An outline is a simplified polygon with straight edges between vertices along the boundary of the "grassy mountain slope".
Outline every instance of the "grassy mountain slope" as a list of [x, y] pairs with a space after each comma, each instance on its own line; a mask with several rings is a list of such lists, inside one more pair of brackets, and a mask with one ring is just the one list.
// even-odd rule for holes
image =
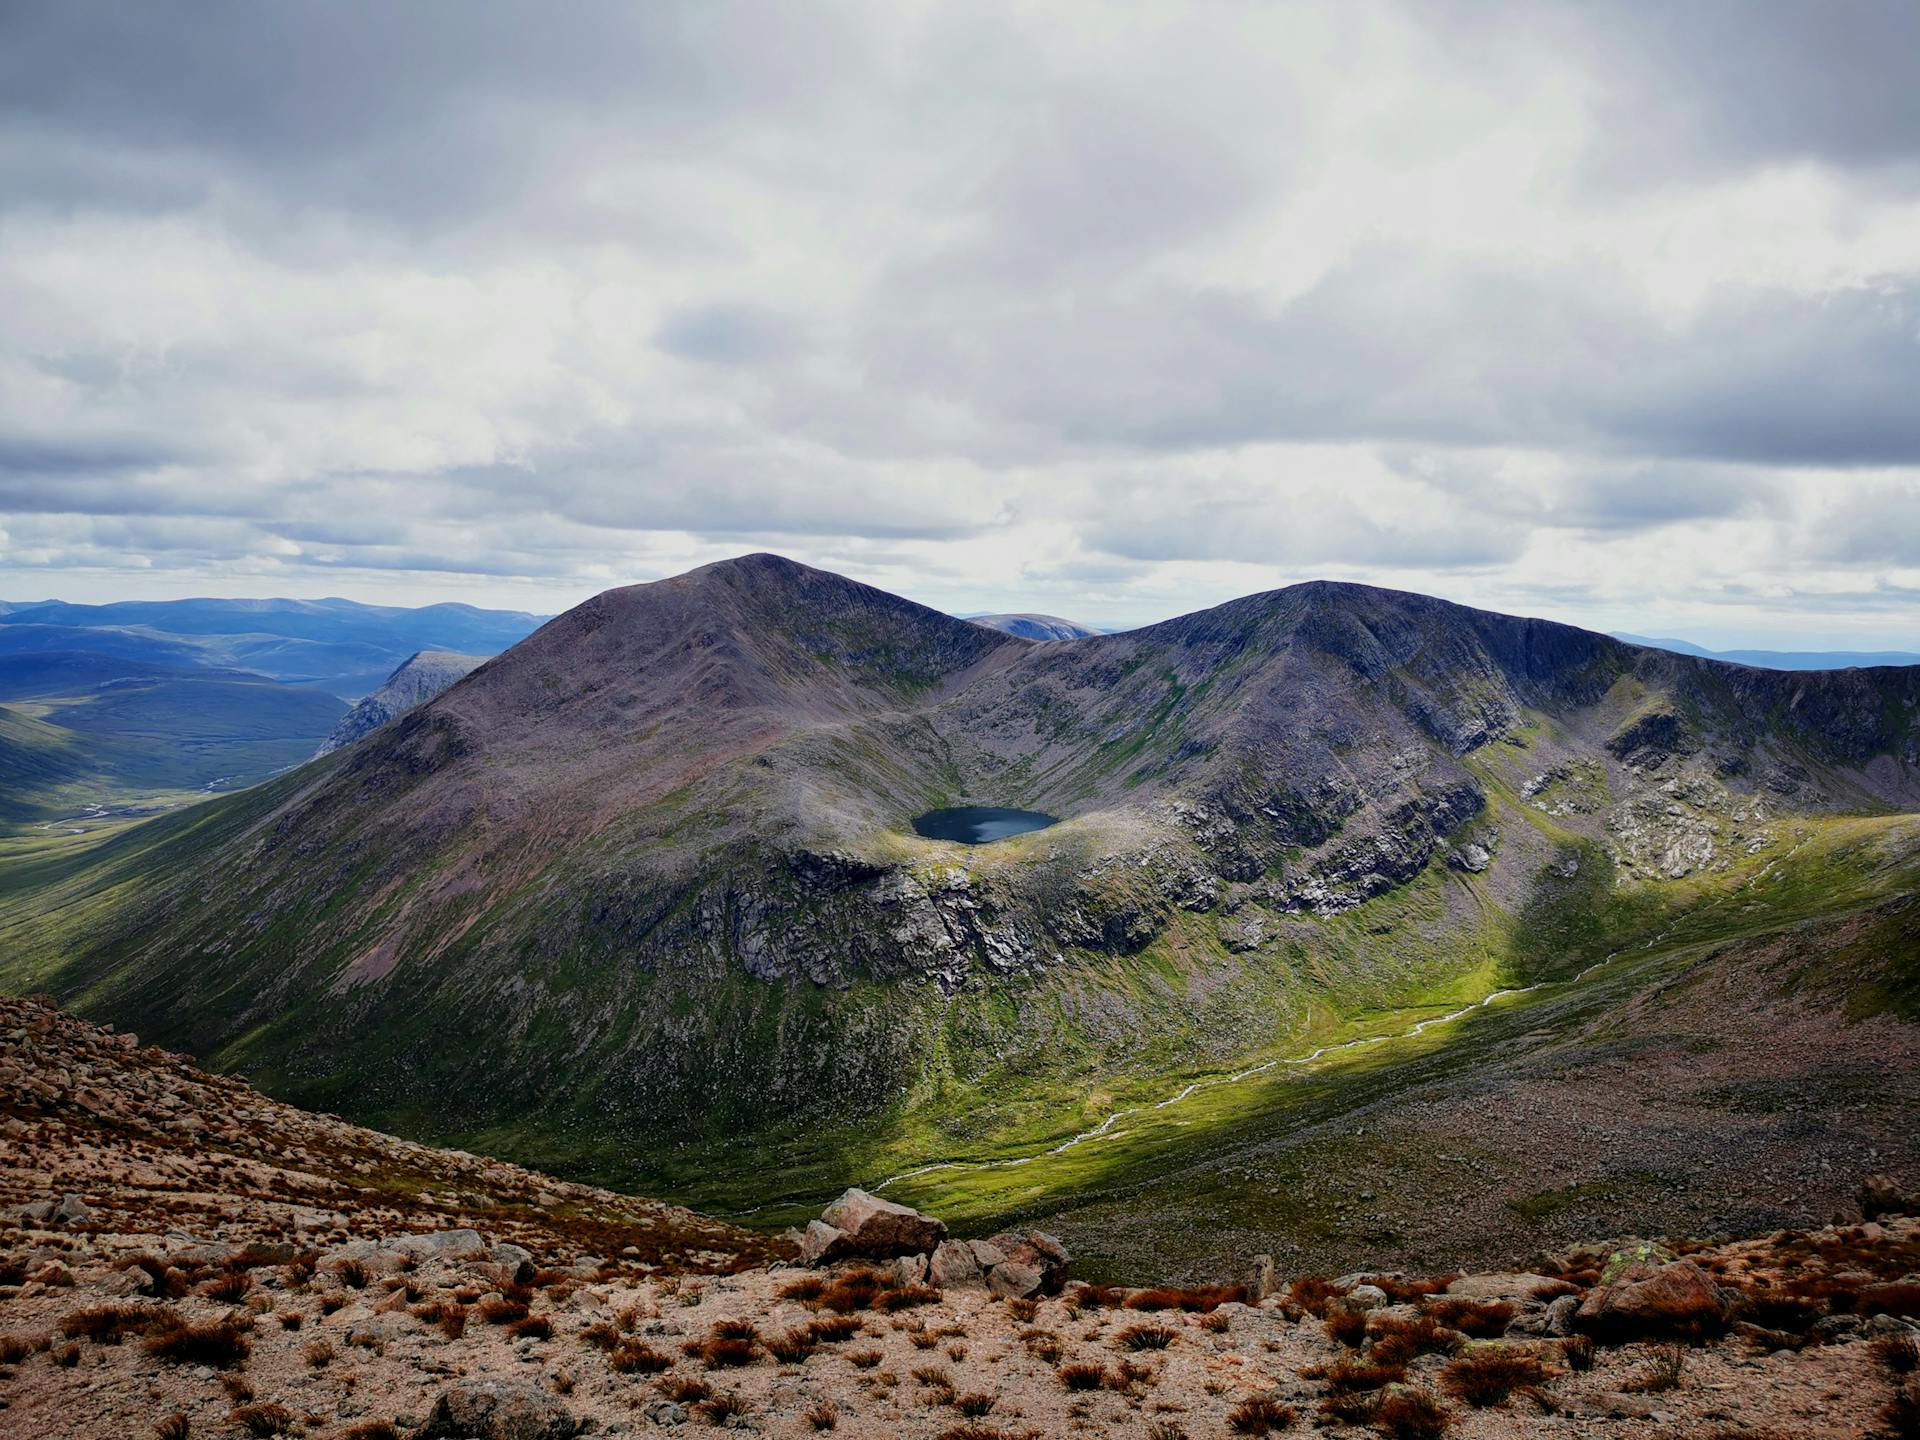
[[[274, 1093], [391, 1127], [780, 1219], [842, 1185], [943, 1161], [1030, 1157], [1185, 1086], [1351, 1039], [1396, 1035], [1513, 985], [1564, 981], [1625, 945], [1667, 955], [1694, 916], [1714, 936], [1847, 911], [1899, 892], [1912, 835], [1892, 820], [1920, 800], [1920, 675], [1892, 670], [1789, 676], [1641, 649], [1585, 632], [1352, 585], [1296, 586], [1126, 634], [1035, 646], [773, 557], [751, 557], [593, 599], [366, 741], [244, 795], [144, 825], [93, 848], [12, 859], [0, 875], [0, 976], [246, 1071]], [[1081, 1190], [1134, 1184], [1294, 1123], [1292, 1091], [1209, 1085], [1205, 1099], [1027, 1165], [910, 1181], [979, 1223]], [[1048, 810], [1063, 823], [972, 852], [911, 834], [912, 814], [962, 800]], [[1845, 886], [1799, 880], [1855, 824], [1883, 826], [1885, 853]], [[1491, 1011], [1374, 1048], [1387, 1058], [1496, 1023]], [[1796, 906], [1751, 911], [1760, 875], [1792, 876]]]

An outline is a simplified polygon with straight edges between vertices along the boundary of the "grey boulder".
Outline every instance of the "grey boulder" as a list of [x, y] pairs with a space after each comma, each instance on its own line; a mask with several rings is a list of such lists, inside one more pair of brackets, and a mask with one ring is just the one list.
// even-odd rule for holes
[[579, 1423], [557, 1399], [527, 1382], [490, 1379], [463, 1380], [441, 1393], [427, 1422], [415, 1432], [411, 1440], [572, 1440], [579, 1431]]
[[[852, 1187], [825, 1209], [818, 1223], [838, 1232], [843, 1238], [838, 1247], [840, 1254], [879, 1259], [932, 1252], [948, 1237], [944, 1221]], [[802, 1255], [814, 1248], [814, 1226], [809, 1225]], [[834, 1249], [831, 1241], [821, 1236], [821, 1245]]]

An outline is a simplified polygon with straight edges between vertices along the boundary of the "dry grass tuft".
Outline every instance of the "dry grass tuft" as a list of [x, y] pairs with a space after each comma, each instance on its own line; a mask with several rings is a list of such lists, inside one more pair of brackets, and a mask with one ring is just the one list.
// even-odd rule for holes
[[713, 1426], [725, 1426], [729, 1420], [744, 1419], [751, 1411], [751, 1403], [742, 1396], [729, 1392], [724, 1392], [695, 1403], [692, 1408]]
[[618, 1374], [655, 1374], [669, 1369], [673, 1363], [670, 1358], [640, 1340], [626, 1340], [612, 1349], [608, 1358], [609, 1367]]
[[1550, 1375], [1536, 1355], [1510, 1347], [1489, 1346], [1452, 1361], [1440, 1372], [1440, 1384], [1448, 1393], [1476, 1407], [1487, 1407], [1501, 1403], [1515, 1390], [1543, 1383]]
[[523, 1319], [513, 1322], [507, 1327], [509, 1335], [516, 1339], [533, 1339], [539, 1341], [550, 1340], [554, 1331], [550, 1318], [544, 1315], [529, 1315]]
[[1868, 1351], [1874, 1363], [1893, 1376], [1911, 1375], [1920, 1369], [1920, 1341], [1911, 1335], [1898, 1336], [1890, 1335], [1875, 1340]]
[[1879, 1418], [1889, 1440], [1920, 1440], [1920, 1380], [1909, 1379], [1901, 1384], [1879, 1413]]
[[1244, 1303], [1248, 1293], [1245, 1286], [1214, 1286], [1181, 1288], [1161, 1287], [1143, 1290], [1127, 1297], [1123, 1302], [1124, 1308], [1143, 1311], [1177, 1310], [1198, 1313], [1210, 1313], [1224, 1303], [1235, 1302]]
[[1323, 1276], [1305, 1276], [1294, 1280], [1289, 1287], [1288, 1297], [1291, 1302], [1305, 1312], [1318, 1318], [1325, 1316], [1330, 1305], [1343, 1296], [1344, 1291], [1333, 1285], [1332, 1281]]
[[1168, 1325], [1152, 1324], [1136, 1324], [1121, 1331], [1115, 1338], [1118, 1344], [1130, 1351], [1164, 1350], [1170, 1347], [1178, 1336], [1178, 1331]]
[[39, 1350], [47, 1347], [47, 1341], [14, 1334], [0, 1335], [0, 1364], [12, 1365], [21, 1363]]
[[164, 1417], [155, 1423], [152, 1434], [155, 1440], [190, 1440], [191, 1428], [188, 1416], [181, 1412], [175, 1412]]
[[1638, 1393], [1660, 1393], [1677, 1389], [1683, 1384], [1689, 1354], [1684, 1346], [1666, 1345], [1654, 1348], [1640, 1371], [1621, 1388]]
[[827, 1288], [827, 1283], [824, 1278], [818, 1275], [809, 1274], [800, 1277], [783, 1285], [778, 1292], [779, 1298], [807, 1303], [819, 1300]]
[[413, 1308], [409, 1313], [421, 1321], [435, 1326], [447, 1340], [458, 1340], [464, 1335], [468, 1314], [467, 1307], [457, 1302], [430, 1302]]
[[1350, 1347], [1357, 1348], [1365, 1341], [1368, 1325], [1368, 1316], [1366, 1312], [1347, 1308], [1343, 1305], [1335, 1305], [1326, 1311], [1323, 1323], [1326, 1334], [1337, 1343]]
[[222, 1303], [235, 1304], [242, 1302], [252, 1287], [253, 1281], [251, 1274], [243, 1270], [236, 1270], [220, 1276], [202, 1285], [199, 1290], [203, 1296]]
[[1103, 1366], [1087, 1363], [1077, 1363], [1062, 1367], [1055, 1373], [1066, 1390], [1080, 1392], [1098, 1390], [1106, 1384], [1107, 1374]]
[[1381, 1315], [1370, 1318], [1367, 1329], [1371, 1340], [1371, 1357], [1378, 1363], [1403, 1366], [1426, 1354], [1454, 1354], [1462, 1348], [1466, 1340], [1460, 1332], [1446, 1327], [1431, 1315], [1422, 1314], [1409, 1318]]
[[839, 1419], [837, 1407], [831, 1399], [823, 1399], [806, 1411], [804, 1417], [810, 1428], [816, 1431], [826, 1431], [836, 1429]]
[[787, 1364], [802, 1363], [816, 1351], [819, 1341], [810, 1329], [802, 1329], [767, 1337], [764, 1342], [766, 1349], [777, 1361]]
[[57, 1328], [65, 1337], [85, 1339], [104, 1344], [117, 1344], [128, 1335], [144, 1334], [179, 1322], [179, 1315], [169, 1307], [144, 1306], [127, 1303], [110, 1303], [86, 1307], [70, 1312], [61, 1319]]
[[1372, 1419], [1380, 1432], [1391, 1440], [1439, 1440], [1451, 1425], [1454, 1413], [1425, 1390], [1401, 1389], [1383, 1396], [1374, 1407]]
[[145, 1352], [167, 1363], [204, 1365], [219, 1369], [231, 1369], [244, 1363], [251, 1354], [251, 1341], [236, 1324], [227, 1319], [191, 1325], [183, 1321], [151, 1333], [144, 1343]]
[[860, 1331], [860, 1321], [850, 1316], [834, 1315], [813, 1321], [808, 1327], [809, 1333], [816, 1341], [825, 1344], [843, 1343]]
[[310, 1368], [319, 1369], [326, 1367], [336, 1358], [336, 1351], [331, 1342], [323, 1337], [308, 1343], [302, 1350], [303, 1359]]
[[229, 1423], [236, 1425], [257, 1440], [265, 1440], [291, 1432], [295, 1424], [294, 1413], [282, 1405], [265, 1403], [244, 1405], [236, 1408], [228, 1416]]
[[1483, 1301], [1459, 1297], [1435, 1299], [1428, 1304], [1426, 1312], [1441, 1324], [1478, 1339], [1493, 1339], [1503, 1334], [1516, 1312], [1515, 1305], [1504, 1301]]
[[1292, 1405], [1285, 1402], [1274, 1392], [1264, 1392], [1248, 1396], [1239, 1402], [1228, 1414], [1227, 1423], [1234, 1433], [1257, 1436], [1265, 1436], [1275, 1431], [1288, 1429], [1295, 1423], [1297, 1413]]

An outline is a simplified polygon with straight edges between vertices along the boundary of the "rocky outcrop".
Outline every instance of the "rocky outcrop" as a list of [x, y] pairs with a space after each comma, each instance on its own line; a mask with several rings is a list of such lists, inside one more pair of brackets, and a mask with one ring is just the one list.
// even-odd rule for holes
[[427, 1422], [414, 1432], [410, 1440], [571, 1440], [579, 1431], [579, 1422], [557, 1398], [526, 1382], [486, 1378], [465, 1380], [441, 1393]]
[[393, 671], [379, 689], [361, 699], [337, 724], [315, 752], [316, 759], [352, 743], [445, 691], [484, 662], [489, 657], [443, 651], [418, 651]]
[[807, 1265], [823, 1265], [842, 1260], [894, 1260], [894, 1277], [903, 1283], [927, 1281], [942, 1289], [982, 1286], [1005, 1299], [1058, 1294], [1067, 1282], [1072, 1256], [1059, 1238], [1038, 1230], [1005, 1232], [986, 1240], [947, 1239], [947, 1226], [940, 1220], [853, 1187], [828, 1206], [820, 1219], [810, 1222], [799, 1238], [801, 1260]]
[[820, 1219], [810, 1223], [802, 1239], [802, 1259], [810, 1265], [846, 1258], [882, 1259], [933, 1252], [947, 1236], [944, 1222], [854, 1187], [828, 1206]]
[[1575, 1312], [1574, 1323], [1581, 1331], [1598, 1336], [1654, 1334], [1714, 1334], [1725, 1326], [1732, 1305], [1708, 1274], [1690, 1260], [1682, 1259], [1663, 1264], [1636, 1259], [1618, 1271], [1617, 1277], [1593, 1290]]

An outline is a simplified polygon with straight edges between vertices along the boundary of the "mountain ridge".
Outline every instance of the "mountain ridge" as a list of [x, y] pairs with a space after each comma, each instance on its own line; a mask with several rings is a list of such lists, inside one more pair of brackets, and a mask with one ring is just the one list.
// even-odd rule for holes
[[[258, 1074], [292, 1097], [601, 1170], [610, 1136], [647, 1128], [642, 1173], [666, 1183], [696, 1154], [712, 1180], [770, 1146], [870, 1165], [1086, 1125], [1105, 1094], [1307, 1043], [1365, 1013], [1580, 969], [1602, 934], [1653, 935], [1657, 918], [1738, 883], [1835, 817], [1914, 809], [1920, 681], [1908, 672], [1767, 673], [1641, 649], [1588, 631], [1368, 587], [1313, 581], [1116, 635], [1034, 645], [778, 557], [751, 556], [591, 599], [364, 742], [237, 800], [139, 829], [31, 882], [0, 930], [19, 949], [5, 974]], [[970, 853], [911, 835], [911, 814], [963, 801], [1047, 810], [1060, 824]]]

